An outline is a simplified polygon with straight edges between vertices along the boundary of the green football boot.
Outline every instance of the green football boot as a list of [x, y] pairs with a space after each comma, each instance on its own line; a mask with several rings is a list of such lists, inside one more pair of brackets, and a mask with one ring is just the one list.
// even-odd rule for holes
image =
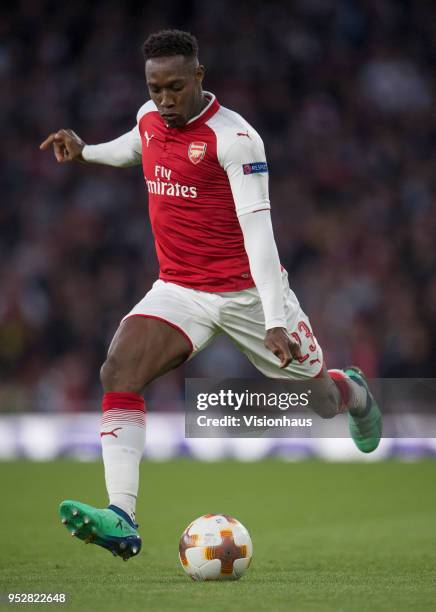
[[352, 438], [359, 450], [365, 453], [369, 453], [373, 451], [378, 447], [382, 434], [382, 415], [374, 397], [371, 393], [365, 377], [362, 371], [358, 368], [354, 366], [350, 366], [343, 371], [355, 382], [366, 389], [367, 395], [367, 399], [365, 411], [359, 416], [353, 415], [348, 412], [349, 426], [349, 430]]
[[77, 501], [65, 500], [60, 504], [59, 511], [62, 522], [71, 534], [87, 543], [94, 543], [107, 549], [115, 556], [120, 556], [125, 561], [139, 553], [141, 549], [141, 539], [137, 531], [137, 526], [123, 510], [112, 505], [107, 508], [99, 509]]

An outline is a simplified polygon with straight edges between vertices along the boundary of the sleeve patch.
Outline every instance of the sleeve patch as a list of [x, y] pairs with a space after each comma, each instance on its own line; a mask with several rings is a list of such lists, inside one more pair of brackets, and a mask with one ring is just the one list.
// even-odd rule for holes
[[267, 162], [252, 162], [254, 163], [250, 163], [244, 164], [242, 166], [244, 175], [246, 175], [256, 173], [267, 173], [268, 171], [268, 167]]

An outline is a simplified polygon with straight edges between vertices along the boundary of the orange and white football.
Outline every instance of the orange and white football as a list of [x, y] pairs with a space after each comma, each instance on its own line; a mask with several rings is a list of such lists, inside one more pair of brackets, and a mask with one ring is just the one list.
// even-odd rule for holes
[[240, 578], [248, 568], [252, 559], [253, 549], [251, 538], [247, 529], [235, 518], [226, 514], [206, 514], [191, 522], [181, 536], [179, 546], [179, 556], [182, 566], [187, 574], [194, 580], [200, 581], [209, 580], [235, 580]]

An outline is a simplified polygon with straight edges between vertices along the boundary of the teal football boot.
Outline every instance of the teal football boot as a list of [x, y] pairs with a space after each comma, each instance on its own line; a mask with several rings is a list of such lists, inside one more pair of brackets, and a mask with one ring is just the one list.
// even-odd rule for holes
[[366, 390], [367, 394], [367, 400], [365, 409], [361, 415], [353, 415], [348, 412], [349, 426], [349, 430], [352, 438], [359, 450], [365, 453], [369, 453], [373, 451], [378, 447], [382, 434], [382, 415], [375, 399], [370, 390], [363, 372], [358, 368], [354, 366], [350, 366], [343, 371], [355, 382]]
[[62, 522], [72, 535], [87, 543], [93, 543], [103, 547], [111, 552], [115, 556], [120, 556], [125, 561], [139, 553], [141, 549], [141, 539], [137, 531], [137, 526], [123, 510], [112, 505], [107, 508], [101, 509], [76, 501], [66, 500], [60, 504], [59, 511]]

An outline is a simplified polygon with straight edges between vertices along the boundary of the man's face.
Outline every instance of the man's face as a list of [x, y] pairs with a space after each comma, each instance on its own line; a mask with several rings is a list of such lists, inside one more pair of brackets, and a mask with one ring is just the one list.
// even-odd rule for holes
[[177, 56], [163, 57], [148, 59], [145, 65], [145, 75], [151, 98], [156, 105], [160, 114], [169, 127], [183, 127], [198, 111], [202, 96], [201, 84], [204, 76], [204, 67], [199, 65], [197, 58], [189, 58], [179, 55]]

